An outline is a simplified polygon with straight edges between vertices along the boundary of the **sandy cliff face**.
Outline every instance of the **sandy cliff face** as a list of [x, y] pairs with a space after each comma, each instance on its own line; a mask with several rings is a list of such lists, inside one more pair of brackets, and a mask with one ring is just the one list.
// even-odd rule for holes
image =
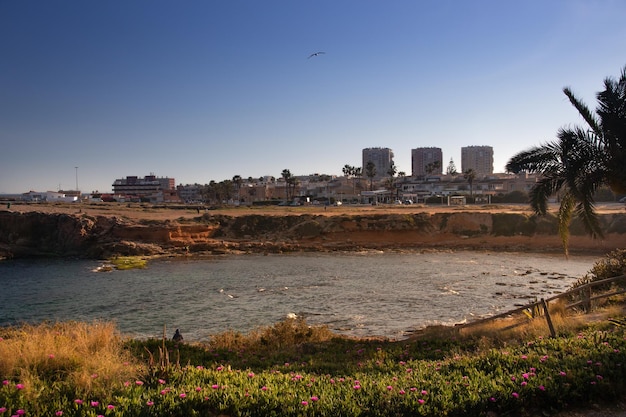
[[[68, 214], [31, 212], [25, 213], [2, 211], [0, 215], [0, 257], [16, 257], [43, 256], [104, 258], [117, 255], [154, 255], [206, 253], [310, 251], [385, 249], [401, 250], [426, 249], [483, 249], [545, 251], [562, 251], [557, 233], [555, 217], [539, 217], [523, 214], [471, 212], [439, 213], [345, 215], [327, 216], [303, 214], [278, 216], [248, 215], [234, 216], [205, 214], [191, 219], [165, 220], [134, 220], [113, 216], [91, 216], [84, 214]], [[581, 225], [574, 222], [572, 228], [571, 251], [603, 253], [626, 245], [626, 214], [607, 214], [600, 217], [606, 235], [604, 240], [593, 240], [585, 236]]]

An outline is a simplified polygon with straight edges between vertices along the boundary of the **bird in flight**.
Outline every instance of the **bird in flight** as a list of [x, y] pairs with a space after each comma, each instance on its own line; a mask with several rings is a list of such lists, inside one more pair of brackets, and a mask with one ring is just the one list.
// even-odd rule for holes
[[310, 55], [309, 55], [307, 59], [310, 59], [312, 57], [318, 56], [322, 54], [325, 54], [325, 52], [321, 51], [313, 53]]

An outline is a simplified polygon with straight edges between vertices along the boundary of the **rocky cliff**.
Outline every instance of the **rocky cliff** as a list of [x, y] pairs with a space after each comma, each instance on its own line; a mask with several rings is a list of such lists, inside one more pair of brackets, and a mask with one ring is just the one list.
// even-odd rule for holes
[[[0, 257], [8, 258], [49, 256], [70, 257], [105, 258], [118, 255], [154, 255], [217, 254], [237, 252], [267, 252], [358, 250], [480, 249], [530, 251], [562, 251], [555, 217], [510, 213], [473, 212], [398, 214], [337, 215], [329, 216], [307, 214], [278, 216], [252, 215], [233, 216], [204, 214], [193, 218], [160, 221], [156, 220], [132, 220], [123, 217], [31, 212], [0, 211]], [[603, 253], [626, 245], [626, 214], [602, 214], [600, 218], [605, 235], [603, 241], [587, 238], [581, 225], [575, 221], [572, 226], [571, 251]]]

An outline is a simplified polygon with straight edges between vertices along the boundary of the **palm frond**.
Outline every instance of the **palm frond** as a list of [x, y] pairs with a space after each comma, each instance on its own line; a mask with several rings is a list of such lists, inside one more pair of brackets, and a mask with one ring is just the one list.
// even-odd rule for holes
[[592, 201], [583, 201], [578, 204], [577, 203], [575, 211], [577, 217], [580, 218], [588, 234], [593, 238], [603, 238], [603, 233], [600, 227], [599, 220]]
[[601, 136], [602, 134], [601, 124], [597, 118], [583, 102], [576, 98], [570, 88], [567, 87], [563, 89], [564, 93], [568, 98], [571, 104], [574, 106], [596, 135]]
[[543, 145], [531, 148], [525, 151], [520, 152], [512, 157], [507, 163], [505, 168], [507, 172], [518, 173], [524, 171], [531, 173], [540, 173], [546, 171], [552, 171], [558, 168], [560, 161], [559, 155], [560, 153], [558, 144], [554, 143], [547, 143]]
[[607, 152], [613, 156], [619, 157], [623, 160], [626, 149], [626, 67], [624, 67], [620, 79], [616, 80], [610, 77], [604, 80], [605, 89], [596, 95], [598, 102], [598, 107], [596, 111], [601, 119], [602, 126], [605, 136], [604, 140], [607, 147]]
[[547, 210], [547, 204], [549, 197], [557, 193], [563, 187], [563, 180], [558, 176], [544, 176], [536, 182], [529, 192], [530, 205], [536, 214], [546, 214]]

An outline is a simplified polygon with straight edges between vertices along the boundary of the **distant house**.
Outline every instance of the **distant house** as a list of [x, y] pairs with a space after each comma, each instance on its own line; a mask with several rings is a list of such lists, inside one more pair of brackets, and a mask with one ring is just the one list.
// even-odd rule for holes
[[69, 196], [64, 193], [60, 192], [49, 191], [43, 192], [30, 191], [27, 193], [22, 194], [22, 198], [24, 201], [37, 202], [78, 202], [78, 196], [74, 195], [73, 196]]

